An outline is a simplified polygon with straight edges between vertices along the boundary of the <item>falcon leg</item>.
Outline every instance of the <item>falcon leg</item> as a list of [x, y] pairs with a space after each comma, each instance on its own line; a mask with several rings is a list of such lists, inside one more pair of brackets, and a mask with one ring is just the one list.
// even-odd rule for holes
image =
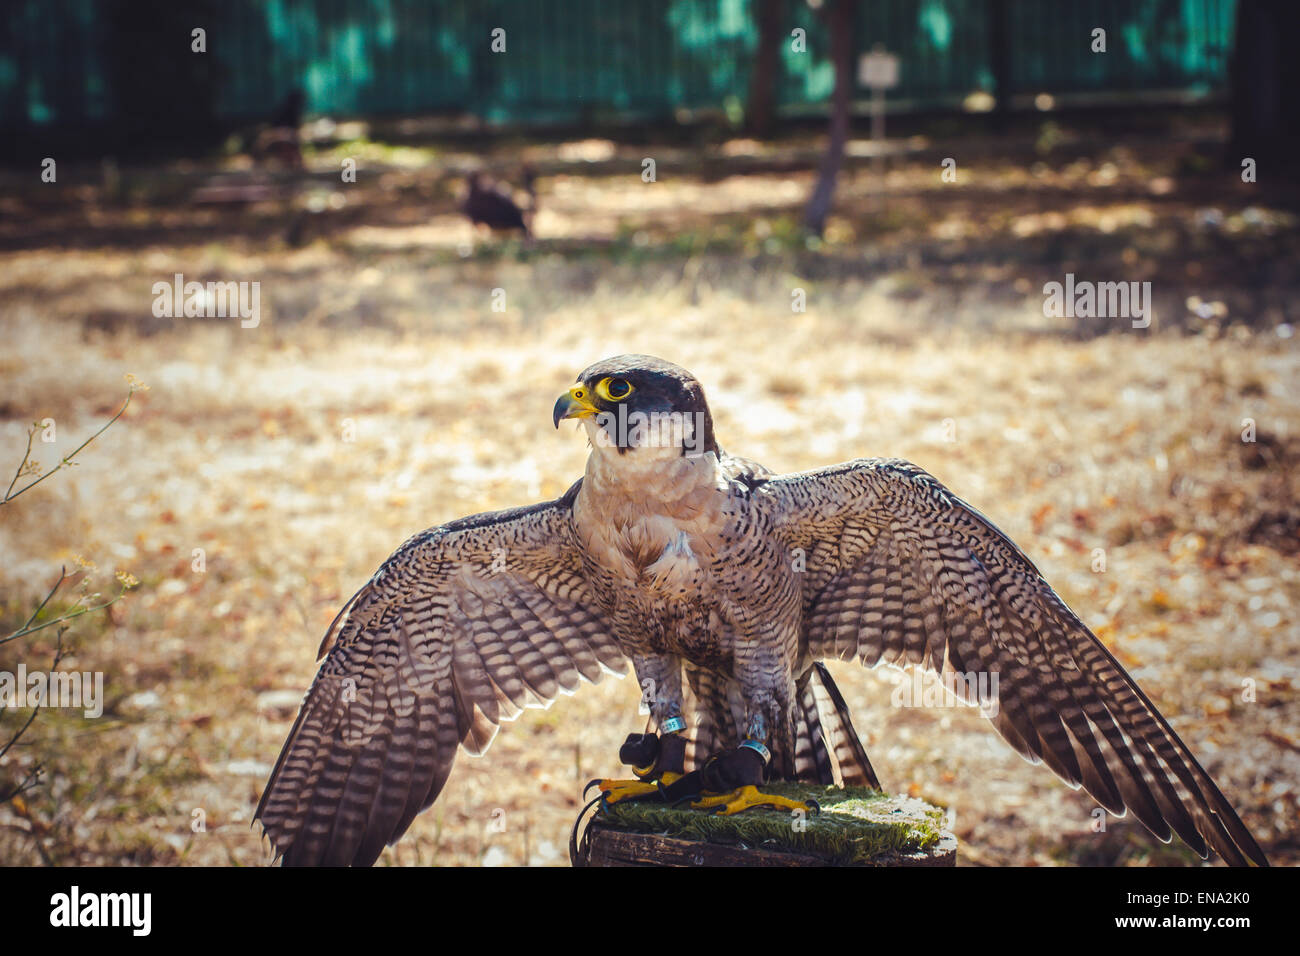
[[597, 786], [607, 804], [629, 799], [660, 797], [662, 785], [670, 785], [683, 777], [686, 745], [685, 730], [686, 724], [681, 715], [681, 665], [675, 660], [661, 655], [634, 659], [636, 674], [645, 692], [643, 699], [650, 707], [652, 717], [662, 734], [630, 734], [620, 750], [620, 761], [632, 767], [634, 780], [600, 779], [590, 781], [583, 793]]
[[[729, 815], [756, 807], [769, 807], [781, 810], [815, 813], [821, 810], [815, 802], [798, 801], [761, 791], [757, 787], [768, 777], [773, 756], [763, 741], [770, 738], [769, 712], [780, 709], [774, 700], [759, 701], [752, 711], [748, 726], [748, 737], [735, 750], [725, 751], [710, 759], [701, 770], [701, 789], [704, 796], [691, 804], [692, 808], [710, 810], [721, 815]], [[787, 733], [784, 750], [788, 753], [790, 745]]]

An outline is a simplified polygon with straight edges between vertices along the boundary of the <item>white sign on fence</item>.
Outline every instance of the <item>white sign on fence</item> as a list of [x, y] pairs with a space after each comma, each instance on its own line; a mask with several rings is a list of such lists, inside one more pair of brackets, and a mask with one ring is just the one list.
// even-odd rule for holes
[[858, 75], [860, 84], [875, 90], [891, 89], [897, 86], [899, 79], [899, 59], [897, 55], [886, 52], [881, 46], [877, 45], [871, 52], [860, 56]]

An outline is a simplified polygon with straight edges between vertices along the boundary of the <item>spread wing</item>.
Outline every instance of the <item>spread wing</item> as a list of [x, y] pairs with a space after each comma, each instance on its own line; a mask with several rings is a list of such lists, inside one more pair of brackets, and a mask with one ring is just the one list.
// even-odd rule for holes
[[607, 672], [622, 673], [627, 665], [587, 590], [569, 521], [577, 484], [562, 499], [537, 506], [474, 516], [414, 536], [389, 558], [340, 613], [322, 643], [323, 662], [274, 769], [256, 813], [284, 864], [369, 865], [435, 800], [447, 778], [459, 745], [475, 756], [488, 749], [501, 721], [513, 719], [526, 707], [540, 707]]
[[1001, 531], [921, 469], [904, 461], [871, 459], [772, 479], [755, 492], [769, 503], [775, 534], [790, 548], [803, 548], [806, 566], [802, 586], [806, 633], [812, 658], [858, 659], [867, 666], [921, 664], [945, 676], [981, 673], [997, 678], [996, 706], [985, 711], [1001, 735], [1032, 763], [1045, 763], [1073, 787], [1081, 786], [1112, 814], [1129, 811], [1166, 843], [1174, 831], [1203, 857], [1211, 847], [1231, 864], [1268, 861], [1212, 780], [1125, 670], [1050, 587], [1027, 557]]

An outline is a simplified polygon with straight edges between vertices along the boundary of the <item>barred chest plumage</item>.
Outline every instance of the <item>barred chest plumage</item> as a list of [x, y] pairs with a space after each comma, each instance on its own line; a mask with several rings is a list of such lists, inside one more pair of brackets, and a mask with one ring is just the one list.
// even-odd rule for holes
[[725, 564], [728, 530], [735, 522], [731, 485], [714, 454], [686, 457], [677, 450], [642, 448], [618, 457], [617, 449], [594, 450], [574, 506], [574, 526], [600, 603], [620, 628], [616, 637], [629, 653], [673, 653], [706, 667], [726, 670], [731, 655], [734, 607], [719, 566]]

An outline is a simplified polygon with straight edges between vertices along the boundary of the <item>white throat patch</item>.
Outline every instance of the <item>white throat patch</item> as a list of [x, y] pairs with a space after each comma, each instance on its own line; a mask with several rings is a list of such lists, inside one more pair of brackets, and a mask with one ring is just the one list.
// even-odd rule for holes
[[703, 412], [690, 413], [671, 411], [646, 413], [638, 411], [628, 411], [627, 406], [619, 404], [615, 411], [603, 412], [583, 420], [593, 447], [634, 450], [651, 449], [664, 449], [690, 457], [703, 454], [706, 433], [706, 418]]

